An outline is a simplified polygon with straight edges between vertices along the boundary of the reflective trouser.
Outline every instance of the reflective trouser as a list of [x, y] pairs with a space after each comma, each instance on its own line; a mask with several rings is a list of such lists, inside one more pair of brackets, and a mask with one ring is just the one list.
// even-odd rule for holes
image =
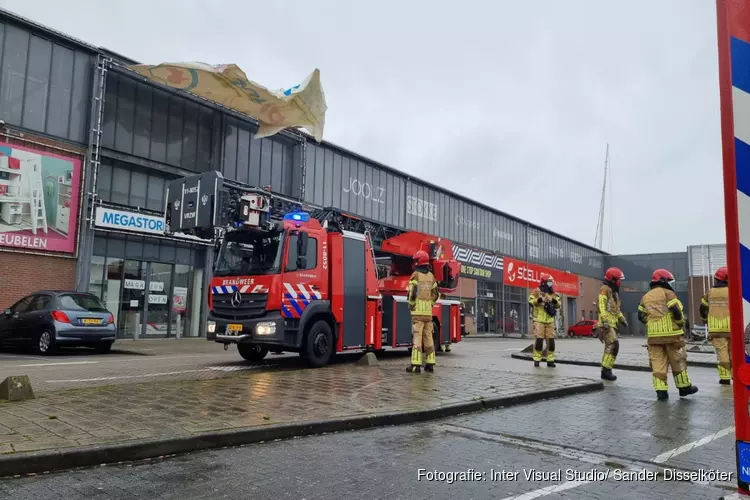
[[536, 362], [541, 361], [545, 338], [546, 340], [547, 353], [546, 360], [548, 362], [555, 362], [555, 340], [556, 332], [554, 323], [543, 323], [533, 320], [532, 333], [535, 340], [532, 353], [533, 360]]
[[677, 388], [686, 388], [691, 386], [691, 382], [688, 375], [687, 368], [687, 355], [686, 346], [683, 335], [666, 337], [648, 338], [648, 348], [649, 358], [652, 374], [653, 386], [656, 391], [664, 391], [668, 390], [667, 379], [668, 371], [668, 367], [671, 366], [673, 377]]
[[717, 367], [720, 380], [729, 380], [732, 378], [731, 365], [731, 357], [729, 339], [728, 337], [712, 337], [709, 333], [710, 340], [716, 351], [717, 357]]
[[411, 365], [422, 365], [422, 350], [424, 350], [426, 364], [431, 365], [435, 365], [435, 354], [433, 336], [433, 327], [432, 316], [428, 317], [412, 316], [412, 342]]
[[617, 338], [617, 333], [615, 329], [606, 324], [603, 324], [599, 331], [600, 339], [604, 344], [604, 348], [601, 366], [604, 369], [611, 369], [614, 367], [617, 355], [619, 351], [619, 342]]

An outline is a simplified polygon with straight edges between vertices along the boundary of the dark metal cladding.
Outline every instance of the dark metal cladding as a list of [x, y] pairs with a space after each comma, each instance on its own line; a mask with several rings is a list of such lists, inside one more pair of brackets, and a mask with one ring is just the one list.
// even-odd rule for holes
[[207, 172], [207, 173], [180, 178], [170, 182], [168, 186], [167, 211], [167, 217], [170, 232], [183, 232], [188, 234], [199, 233], [207, 233], [213, 235], [214, 228], [223, 225], [222, 214], [224, 210], [215, 210], [216, 203], [222, 199], [221, 195], [223, 190], [223, 178], [219, 172]]

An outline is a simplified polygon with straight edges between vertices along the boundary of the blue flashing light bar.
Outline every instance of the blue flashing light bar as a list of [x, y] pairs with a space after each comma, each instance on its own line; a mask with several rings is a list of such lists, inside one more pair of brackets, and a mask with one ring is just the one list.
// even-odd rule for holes
[[297, 211], [295, 212], [291, 212], [284, 215], [284, 220], [291, 220], [297, 222], [306, 222], [310, 220], [310, 216], [308, 212]]

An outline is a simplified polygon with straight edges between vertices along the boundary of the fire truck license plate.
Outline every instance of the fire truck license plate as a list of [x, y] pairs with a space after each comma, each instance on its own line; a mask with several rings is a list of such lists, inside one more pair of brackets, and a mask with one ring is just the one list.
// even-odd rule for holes
[[227, 332], [241, 332], [243, 329], [243, 325], [241, 324], [228, 324], [226, 328]]

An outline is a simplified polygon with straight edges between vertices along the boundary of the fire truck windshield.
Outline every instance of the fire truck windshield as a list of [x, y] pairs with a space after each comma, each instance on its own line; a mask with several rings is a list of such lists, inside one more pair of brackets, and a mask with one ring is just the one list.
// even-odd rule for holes
[[238, 232], [229, 234], [223, 239], [214, 268], [214, 276], [243, 276], [265, 274], [275, 274], [280, 272], [283, 249], [283, 232], [263, 233]]

